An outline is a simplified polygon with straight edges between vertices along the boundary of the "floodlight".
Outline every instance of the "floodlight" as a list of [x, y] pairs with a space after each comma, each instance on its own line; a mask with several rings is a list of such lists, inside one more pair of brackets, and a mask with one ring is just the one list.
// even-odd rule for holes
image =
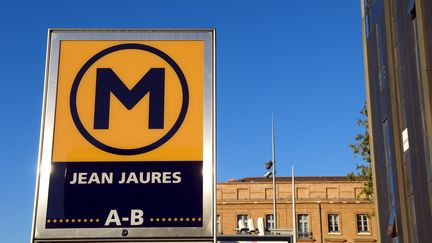
[[265, 168], [268, 170], [272, 167], [273, 163], [272, 161], [269, 161], [265, 163]]
[[264, 177], [269, 178], [272, 174], [272, 172], [271, 171], [267, 171], [264, 175]]

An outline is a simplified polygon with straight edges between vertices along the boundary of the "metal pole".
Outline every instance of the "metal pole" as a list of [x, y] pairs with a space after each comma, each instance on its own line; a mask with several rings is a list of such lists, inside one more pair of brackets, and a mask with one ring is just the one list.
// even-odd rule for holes
[[275, 160], [275, 147], [274, 128], [274, 121], [273, 112], [272, 114], [272, 159], [273, 167], [272, 165], [273, 191], [273, 212], [274, 224], [274, 228], [277, 229], [276, 204], [276, 179]]
[[293, 218], [292, 216], [293, 224], [293, 243], [297, 243], [297, 239], [296, 220], [297, 216], [296, 218], [295, 200], [295, 187], [294, 170], [294, 166], [292, 166], [292, 212]]
[[322, 214], [321, 203], [319, 200], [318, 204], [319, 208], [320, 222], [319, 220], [320, 224], [320, 236], [321, 242], [325, 242], [323, 240], [323, 232], [322, 227], [323, 223], [322, 218]]

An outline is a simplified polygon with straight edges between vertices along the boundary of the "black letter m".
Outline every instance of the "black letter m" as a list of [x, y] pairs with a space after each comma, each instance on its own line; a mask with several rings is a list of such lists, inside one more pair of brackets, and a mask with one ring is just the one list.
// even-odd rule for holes
[[130, 90], [110, 68], [98, 68], [96, 75], [96, 88], [94, 120], [94, 129], [109, 129], [110, 93], [114, 94], [121, 103], [130, 111], [148, 92], [149, 94], [149, 120], [148, 129], [163, 129], [164, 125], [164, 100], [165, 78], [165, 72], [164, 68], [151, 68], [131, 90]]

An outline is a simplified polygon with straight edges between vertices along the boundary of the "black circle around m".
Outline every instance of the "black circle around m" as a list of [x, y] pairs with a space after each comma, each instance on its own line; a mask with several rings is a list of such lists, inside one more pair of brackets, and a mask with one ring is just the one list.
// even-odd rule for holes
[[[147, 45], [130, 43], [131, 44], [122, 44], [110, 47], [101, 51], [92, 57], [81, 67], [73, 82], [70, 95], [70, 109], [73, 120], [77, 128], [83, 137], [94, 146], [102, 150], [113, 154], [124, 155], [135, 155], [145, 153], [155, 149], [167, 142], [178, 130], [181, 126], [186, 116], [189, 102], [189, 93], [186, 79], [182, 71], [176, 62], [163, 51]], [[77, 93], [81, 80], [84, 75], [93, 64], [101, 58], [111, 53], [129, 49], [146, 51], [156, 55], [164, 60], [173, 68], [179, 79], [182, 91], [182, 103], [179, 116], [174, 124], [168, 132], [158, 140], [148, 145], [142, 147], [129, 149], [113, 147], [105, 144], [98, 140], [89, 133], [84, 126], [78, 114], [76, 100], [77, 102]]]

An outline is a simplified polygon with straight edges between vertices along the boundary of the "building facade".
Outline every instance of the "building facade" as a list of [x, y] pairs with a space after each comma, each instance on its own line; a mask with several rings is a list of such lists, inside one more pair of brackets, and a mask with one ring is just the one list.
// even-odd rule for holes
[[[376, 242], [376, 218], [374, 214], [374, 207], [372, 203], [362, 197], [361, 192], [364, 186], [364, 181], [351, 181], [345, 177], [295, 177], [296, 217], [296, 223], [298, 235], [298, 242], [315, 242], [319, 243], [332, 242]], [[219, 234], [227, 235], [238, 234], [238, 221], [252, 219], [256, 227], [258, 218], [263, 218], [265, 230], [269, 231], [275, 227], [273, 217], [273, 191], [271, 178], [246, 178], [238, 180], [234, 180], [224, 183], [217, 183], [217, 230]], [[277, 229], [292, 229], [293, 225], [292, 218], [292, 190], [291, 177], [276, 177], [276, 205]]]
[[367, 95], [367, 102], [374, 183], [376, 195], [377, 215], [379, 222], [379, 239], [381, 243], [394, 242], [416, 243], [421, 242], [432, 242], [432, 164], [430, 152], [432, 148], [432, 118], [431, 114], [432, 90], [432, 0], [361, 0], [362, 9], [363, 37]]

